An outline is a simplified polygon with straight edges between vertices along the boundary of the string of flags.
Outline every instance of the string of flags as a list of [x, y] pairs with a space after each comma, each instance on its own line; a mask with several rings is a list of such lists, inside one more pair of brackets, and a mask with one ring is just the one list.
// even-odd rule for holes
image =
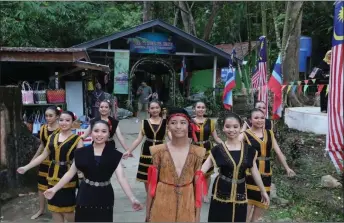
[[[286, 88], [287, 90], [287, 95], [291, 90], [294, 94], [297, 90], [298, 93], [302, 93], [303, 91], [304, 95], [306, 93], [309, 86], [317, 86], [317, 93], [320, 93], [325, 87], [326, 91], [326, 95], [328, 94], [329, 90], [328, 84], [315, 84], [316, 80], [317, 79], [309, 79], [311, 80], [295, 81], [289, 82], [289, 84], [285, 84], [281, 85], [281, 90], [283, 93]], [[266, 85], [256, 88], [253, 89], [256, 90], [257, 90], [261, 88], [265, 88], [268, 86]]]

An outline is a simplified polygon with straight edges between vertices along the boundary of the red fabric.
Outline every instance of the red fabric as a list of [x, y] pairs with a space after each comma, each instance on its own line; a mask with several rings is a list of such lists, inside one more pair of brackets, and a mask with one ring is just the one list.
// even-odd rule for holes
[[208, 191], [207, 182], [203, 172], [201, 170], [197, 170], [195, 176], [198, 177], [196, 181], [196, 190], [195, 201], [195, 205], [197, 208], [201, 208], [202, 204], [202, 198], [203, 196], [207, 196]]
[[196, 132], [199, 132], [200, 130], [198, 126], [193, 122], [192, 123], [192, 119], [191, 121], [188, 116], [182, 113], [178, 113], [171, 115], [167, 121], [169, 121], [169, 119], [176, 116], [180, 116], [183, 117], [188, 120], [189, 124], [191, 128], [192, 133], [192, 137], [195, 143], [196, 142], [198, 141], [196, 134]]
[[148, 193], [150, 193], [151, 197], [154, 197], [155, 195], [155, 193], [157, 185], [157, 180], [158, 180], [157, 178], [158, 170], [156, 166], [152, 165], [148, 168], [148, 191], [149, 189]]

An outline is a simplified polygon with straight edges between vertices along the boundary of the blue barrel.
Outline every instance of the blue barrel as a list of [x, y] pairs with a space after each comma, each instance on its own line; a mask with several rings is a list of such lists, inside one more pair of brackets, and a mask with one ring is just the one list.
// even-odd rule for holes
[[299, 52], [299, 72], [306, 72], [307, 68], [307, 49], [300, 49]]
[[300, 39], [300, 49], [306, 49], [307, 51], [307, 57], [310, 57], [312, 53], [312, 38], [310, 37], [305, 36], [301, 36]]

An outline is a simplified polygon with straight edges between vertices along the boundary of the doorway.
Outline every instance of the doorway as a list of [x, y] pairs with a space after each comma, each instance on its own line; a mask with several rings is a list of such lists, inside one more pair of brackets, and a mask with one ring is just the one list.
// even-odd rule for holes
[[152, 89], [153, 93], [155, 92], [159, 95], [159, 100], [166, 104], [171, 105], [175, 105], [176, 75], [171, 63], [164, 59], [153, 57], [147, 57], [139, 60], [134, 64], [129, 75], [129, 91], [128, 100], [132, 102], [136, 98], [136, 92], [138, 88], [143, 81], [147, 83]]

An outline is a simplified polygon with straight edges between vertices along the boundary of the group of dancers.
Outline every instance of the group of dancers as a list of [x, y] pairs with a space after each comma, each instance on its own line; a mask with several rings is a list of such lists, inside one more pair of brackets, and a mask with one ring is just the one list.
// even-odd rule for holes
[[[236, 222], [257, 221], [268, 207], [272, 173], [271, 168], [271, 155], [274, 150], [278, 158], [286, 170], [288, 176], [292, 177], [296, 174], [289, 166], [274, 137], [272, 120], [266, 119], [266, 107], [264, 102], [257, 102], [247, 122], [243, 123], [238, 114], [231, 113], [226, 117], [222, 128], [227, 140], [223, 141], [217, 135], [214, 120], [205, 117], [206, 105], [201, 101], [194, 104], [195, 117], [191, 118], [183, 108], [170, 108], [165, 114], [159, 101], [151, 101], [148, 106], [149, 119], [142, 121], [140, 132], [137, 138], [130, 147], [126, 145], [116, 120], [110, 116], [110, 103], [104, 100], [99, 107], [100, 117], [93, 119], [90, 126], [82, 137], [72, 133], [72, 124], [76, 118], [73, 112], [64, 111], [54, 106], [47, 108], [45, 113], [47, 124], [41, 127], [40, 134], [41, 143], [34, 157], [28, 165], [18, 168], [17, 172], [23, 174], [30, 169], [39, 165], [38, 182], [40, 209], [32, 218], [36, 218], [43, 214], [45, 207], [45, 197], [48, 201], [48, 210], [52, 212], [54, 222], [113, 222], [114, 193], [111, 184], [111, 178], [114, 171], [120, 185], [132, 204], [132, 208], [136, 211], [143, 209], [143, 205], [136, 199], [125, 176], [121, 160], [131, 158], [133, 152], [143, 139], [136, 180], [144, 182], [147, 195], [146, 200], [146, 217], [145, 222], [199, 222], [202, 202], [210, 202], [207, 194], [214, 168], [218, 168], [218, 175], [215, 179], [212, 189], [208, 219], [209, 222]], [[116, 149], [114, 138], [115, 135], [126, 152], [123, 154]], [[93, 141], [90, 146], [83, 146], [82, 139], [90, 134]], [[217, 143], [214, 148], [211, 138]], [[77, 172], [82, 176], [79, 180]]]

